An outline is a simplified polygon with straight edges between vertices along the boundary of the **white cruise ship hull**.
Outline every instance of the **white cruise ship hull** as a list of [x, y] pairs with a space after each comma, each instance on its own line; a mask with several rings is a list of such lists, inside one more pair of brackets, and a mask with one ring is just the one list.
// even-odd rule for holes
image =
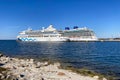
[[96, 38], [69, 38], [70, 41], [98, 41], [98, 39]]
[[73, 41], [98, 41], [95, 39], [78, 39], [72, 38], [71, 40], [71, 38], [68, 40]]
[[29, 38], [24, 38], [20, 37], [22, 38], [18, 38], [18, 40], [23, 41], [28, 41], [26, 42], [33, 41], [68, 41], [68, 39], [63, 37], [51, 37], [53, 38], [49, 37], [37, 37], [31, 38], [33, 37]]

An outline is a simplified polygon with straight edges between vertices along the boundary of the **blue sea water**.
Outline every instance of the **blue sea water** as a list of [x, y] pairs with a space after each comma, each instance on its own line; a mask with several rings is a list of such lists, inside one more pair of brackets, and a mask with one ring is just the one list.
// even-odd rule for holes
[[69, 64], [76, 68], [82, 68], [84, 67], [99, 73], [111, 76], [115, 76], [119, 78], [120, 78], [120, 42], [19, 42], [15, 40], [0, 40], [0, 51], [4, 53], [6, 55], [16, 57], [20, 56], [23, 57], [29, 57], [40, 60], [40, 59], [47, 58], [54, 61], [59, 61], [64, 63]]

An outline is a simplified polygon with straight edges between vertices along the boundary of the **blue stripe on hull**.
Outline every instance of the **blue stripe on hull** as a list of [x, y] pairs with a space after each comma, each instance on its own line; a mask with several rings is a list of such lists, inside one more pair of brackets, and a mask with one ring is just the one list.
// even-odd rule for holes
[[32, 38], [18, 38], [18, 40], [23, 41], [36, 41], [36, 39]]

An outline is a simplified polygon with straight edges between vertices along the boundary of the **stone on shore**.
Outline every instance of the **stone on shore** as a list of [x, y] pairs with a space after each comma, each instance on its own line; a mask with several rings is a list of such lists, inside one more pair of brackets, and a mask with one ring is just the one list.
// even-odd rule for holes
[[95, 76], [92, 78], [99, 79], [99, 76]]

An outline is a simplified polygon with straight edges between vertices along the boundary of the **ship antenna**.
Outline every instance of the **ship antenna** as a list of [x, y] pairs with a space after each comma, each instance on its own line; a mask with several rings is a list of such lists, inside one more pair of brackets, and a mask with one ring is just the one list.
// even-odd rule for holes
[[28, 27], [28, 31], [31, 31], [33, 29], [30, 27]]
[[44, 26], [43, 28], [42, 26], [42, 32], [46, 31], [45, 30]]

